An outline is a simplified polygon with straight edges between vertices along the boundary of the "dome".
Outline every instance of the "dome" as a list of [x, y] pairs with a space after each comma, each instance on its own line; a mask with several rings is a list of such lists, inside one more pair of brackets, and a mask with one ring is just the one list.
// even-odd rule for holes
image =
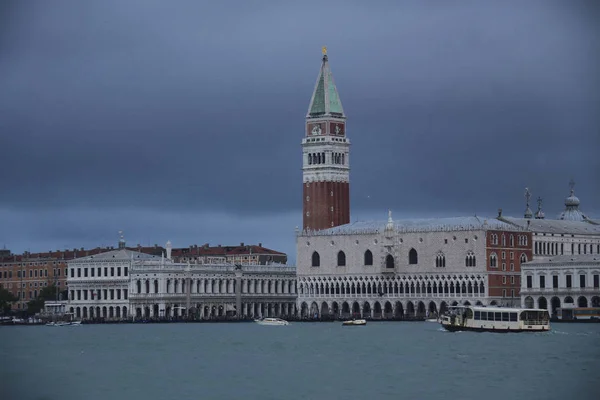
[[580, 200], [574, 195], [573, 191], [571, 191], [571, 195], [565, 199], [565, 206], [568, 207], [578, 207], [580, 204]]

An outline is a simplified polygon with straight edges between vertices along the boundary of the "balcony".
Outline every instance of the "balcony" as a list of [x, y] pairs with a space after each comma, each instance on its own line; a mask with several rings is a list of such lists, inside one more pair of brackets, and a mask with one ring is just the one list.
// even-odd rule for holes
[[600, 288], [591, 288], [587, 287], [585, 288], [573, 287], [569, 288], [563, 287], [558, 288], [521, 288], [521, 295], [535, 295], [552, 296], [556, 295], [563, 296], [570, 296], [593, 295], [600, 295]]

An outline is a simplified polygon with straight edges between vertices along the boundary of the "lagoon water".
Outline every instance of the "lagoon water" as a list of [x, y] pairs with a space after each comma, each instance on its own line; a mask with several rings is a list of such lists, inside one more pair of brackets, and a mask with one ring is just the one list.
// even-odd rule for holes
[[0, 332], [0, 399], [11, 400], [84, 399], [88, 400], [147, 399], [408, 399], [512, 400], [521, 399], [570, 399], [583, 400], [600, 398], [600, 324], [553, 324], [553, 332], [532, 334], [450, 333], [443, 331], [437, 323], [373, 322], [364, 327], [342, 327], [340, 323], [295, 323], [285, 327], [260, 326], [252, 323], [198, 323], [95, 325], [84, 325], [77, 327], [1, 327]]

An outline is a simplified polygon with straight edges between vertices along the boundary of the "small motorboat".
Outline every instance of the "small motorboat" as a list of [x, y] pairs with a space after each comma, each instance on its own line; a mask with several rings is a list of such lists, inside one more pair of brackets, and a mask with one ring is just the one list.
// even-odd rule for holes
[[440, 321], [436, 318], [428, 318], [430, 319], [426, 319], [425, 322], [432, 322], [437, 323]]
[[344, 326], [363, 326], [367, 324], [367, 321], [363, 319], [360, 319], [356, 320], [355, 319], [351, 320], [345, 321], [341, 324]]
[[258, 319], [254, 320], [254, 322], [260, 325], [278, 326], [282, 326], [289, 325], [289, 322], [279, 318], [260, 318], [262, 319]]

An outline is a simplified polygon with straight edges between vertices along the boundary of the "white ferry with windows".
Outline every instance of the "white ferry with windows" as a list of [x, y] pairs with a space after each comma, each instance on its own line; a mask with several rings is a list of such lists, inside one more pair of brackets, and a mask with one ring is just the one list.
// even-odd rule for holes
[[504, 332], [541, 332], [550, 330], [550, 317], [547, 310], [539, 309], [530, 309], [476, 306], [454, 306], [441, 318], [441, 324], [446, 330], [451, 331]]

